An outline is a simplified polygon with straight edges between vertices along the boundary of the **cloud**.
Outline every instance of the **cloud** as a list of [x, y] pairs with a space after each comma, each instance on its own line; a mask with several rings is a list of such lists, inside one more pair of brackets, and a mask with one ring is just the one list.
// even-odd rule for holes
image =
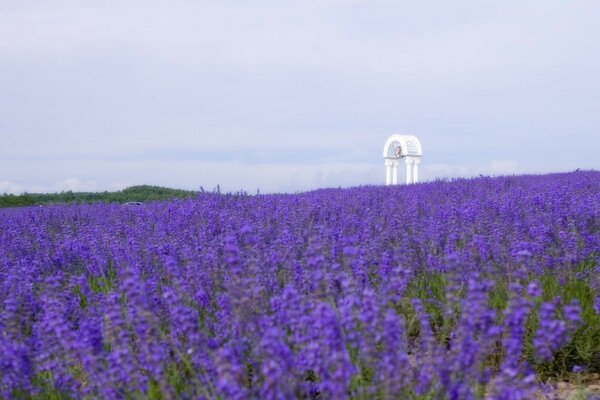
[[19, 194], [24, 192], [25, 191], [25, 187], [8, 180], [3, 180], [5, 181], [0, 181], [0, 194], [6, 193], [7, 194]]
[[472, 177], [480, 175], [507, 175], [523, 173], [527, 170], [522, 168], [516, 160], [493, 160], [486, 163], [480, 164], [448, 164], [438, 163], [429, 165], [424, 163], [421, 168], [425, 179], [434, 179], [437, 177]]
[[80, 179], [74, 178], [70, 178], [52, 183], [45, 183], [34, 180], [25, 180], [22, 182], [18, 183], [6, 180], [4, 181], [0, 181], [0, 194], [11, 194], [18, 195], [26, 192], [33, 193], [60, 192], [66, 191], [83, 192], [97, 191], [99, 189], [96, 181], [80, 181]]
[[516, 0], [502, 2], [374, 1], [333, 0], [313, 2], [280, 2], [261, 0], [251, 2], [145, 1], [90, 1], [61, 0], [49, 1], [0, 2], [0, 43], [0, 170], [5, 192], [14, 186], [23, 190], [114, 189], [128, 184], [146, 183], [195, 188], [201, 184], [248, 190], [258, 187], [276, 192], [380, 182], [384, 169], [378, 157], [385, 139], [392, 133], [413, 133], [421, 139], [425, 153], [421, 170], [424, 178], [598, 167], [597, 154], [600, 51], [599, 28], [595, 18], [600, 3], [587, 1], [548, 1], [535, 7]]
[[90, 181], [82, 182], [76, 178], [69, 178], [65, 180], [57, 183], [53, 185], [54, 191], [59, 191], [88, 192], [92, 192], [98, 190], [98, 186], [96, 181]]
[[28, 161], [32, 172], [22, 172], [18, 187], [51, 192], [71, 190], [75, 191], [118, 190], [132, 185], [149, 184], [193, 190], [199, 190], [201, 186], [206, 190], [212, 190], [219, 185], [222, 191], [234, 192], [242, 190], [252, 193], [258, 189], [264, 193], [305, 191], [326, 187], [347, 187], [368, 184], [382, 183], [384, 170], [383, 163], [348, 162], [348, 161], [306, 163], [302, 162], [276, 162], [244, 163], [245, 162], [160, 159], [116, 160], [109, 159], [90, 162], [83, 160], [76, 161], [72, 160], [54, 161], [52, 170], [47, 170], [43, 177], [32, 171], [41, 171], [46, 162]]
[[[236, 192], [242, 190], [252, 194], [258, 190], [262, 193], [288, 193], [334, 187], [349, 187], [365, 185], [382, 185], [385, 181], [385, 168], [382, 160], [371, 162], [341, 160], [334, 162], [321, 161], [309, 163], [299, 162], [249, 162], [211, 161], [166, 158], [162, 159], [139, 159], [135, 160], [121, 159], [95, 160], [92, 164], [83, 160], [54, 161], [52, 171], [42, 179], [35, 173], [25, 174], [20, 182], [0, 181], [0, 193], [42, 192], [120, 190], [131, 185], [148, 184], [192, 190], [215, 190], [219, 185], [221, 192]], [[541, 166], [535, 167], [523, 165], [515, 160], [500, 159], [482, 163], [429, 163], [425, 157], [419, 168], [421, 183], [444, 178], [508, 175], [526, 173], [543, 173], [576, 168], [571, 166], [560, 169]], [[401, 163], [399, 169], [399, 182], [404, 183], [405, 165]], [[39, 171], [44, 165], [31, 160], [35, 171]], [[76, 173], [79, 177], [60, 178]]]

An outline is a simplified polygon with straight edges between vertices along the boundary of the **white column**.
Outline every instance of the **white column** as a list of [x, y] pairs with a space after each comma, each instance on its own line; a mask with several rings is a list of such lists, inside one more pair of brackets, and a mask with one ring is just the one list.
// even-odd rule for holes
[[405, 162], [406, 164], [406, 184], [411, 184], [412, 182], [412, 165], [409, 159], [407, 158]]
[[398, 183], [397, 179], [398, 163], [396, 162], [392, 162], [392, 183], [393, 185], [397, 185]]
[[414, 160], [413, 175], [414, 173], [413, 179], [413, 183], [418, 183], [418, 165], [420, 161], [420, 160], [416, 159], [418, 160]]
[[388, 160], [385, 161], [386, 171], [386, 185], [390, 185], [392, 182], [392, 166], [390, 161]]

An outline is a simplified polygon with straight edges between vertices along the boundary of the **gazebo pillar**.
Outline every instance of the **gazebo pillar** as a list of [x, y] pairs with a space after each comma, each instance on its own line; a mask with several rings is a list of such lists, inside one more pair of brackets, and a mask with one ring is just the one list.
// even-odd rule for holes
[[393, 162], [390, 160], [386, 160], [385, 164], [386, 166], [386, 185], [391, 185], [392, 183], [392, 174]]
[[418, 165], [420, 162], [420, 160], [418, 159], [414, 159], [413, 162], [414, 163], [413, 168], [413, 183], [417, 183], [419, 182], [418, 175]]

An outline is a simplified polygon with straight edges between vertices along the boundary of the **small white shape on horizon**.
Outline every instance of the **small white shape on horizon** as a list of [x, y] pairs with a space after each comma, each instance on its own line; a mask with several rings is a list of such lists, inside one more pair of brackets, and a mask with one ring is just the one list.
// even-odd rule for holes
[[386, 185], [394, 185], [398, 184], [398, 178], [397, 180], [399, 160], [404, 158], [406, 166], [406, 184], [418, 183], [418, 166], [422, 152], [421, 142], [415, 136], [394, 134], [389, 137], [384, 145], [383, 156], [386, 167]]

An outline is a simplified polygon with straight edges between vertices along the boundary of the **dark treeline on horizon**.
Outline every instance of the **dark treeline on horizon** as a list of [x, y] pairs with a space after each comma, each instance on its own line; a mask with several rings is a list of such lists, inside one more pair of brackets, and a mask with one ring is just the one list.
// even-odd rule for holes
[[4, 194], [0, 196], [0, 208], [28, 206], [50, 204], [73, 203], [115, 203], [140, 202], [166, 200], [177, 198], [188, 198], [194, 196], [197, 192], [178, 189], [174, 189], [148, 185], [140, 185], [127, 188], [120, 191], [110, 192], [106, 191], [102, 192], [75, 192], [69, 191], [57, 193], [24, 193], [19, 195], [9, 194]]

